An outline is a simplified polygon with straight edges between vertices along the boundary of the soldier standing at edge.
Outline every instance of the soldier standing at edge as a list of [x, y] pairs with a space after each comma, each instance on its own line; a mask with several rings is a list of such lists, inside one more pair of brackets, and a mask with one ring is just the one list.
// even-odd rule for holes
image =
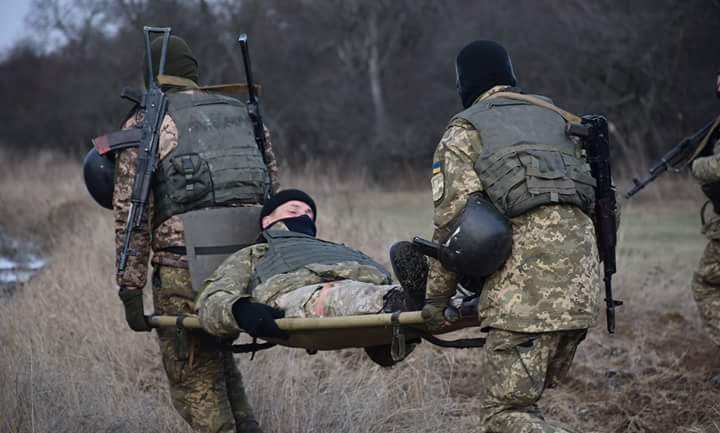
[[[436, 150], [433, 161], [432, 194], [434, 205], [434, 242], [443, 243], [450, 235], [451, 224], [464, 208], [471, 194], [483, 194], [511, 221], [513, 232], [512, 254], [502, 267], [484, 281], [479, 304], [479, 317], [488, 335], [482, 355], [485, 372], [482, 376], [484, 414], [480, 432], [566, 432], [573, 431], [545, 420], [536, 404], [546, 387], [554, 387], [570, 366], [577, 347], [597, 320], [601, 285], [594, 227], [590, 215], [594, 200], [593, 179], [578, 144], [565, 134], [566, 123], [559, 113], [546, 107], [553, 103], [545, 97], [525, 95], [518, 89], [510, 58], [503, 47], [492, 41], [475, 41], [461, 50], [456, 61], [458, 91], [465, 110], [453, 117]], [[438, 261], [431, 259], [423, 315], [429, 328], [441, 328], [447, 323], [443, 311], [456, 289], [459, 275], [448, 270]]]
[[[702, 186], [703, 190], [707, 195], [716, 215], [711, 221], [706, 222], [704, 216], [706, 207], [702, 207], [703, 234], [709, 239], [698, 267], [692, 278], [691, 288], [706, 331], [712, 342], [720, 347], [720, 218], [716, 217], [720, 210], [720, 139], [707, 145], [713, 145], [712, 155], [696, 158], [692, 164], [692, 175]], [[716, 80], [716, 95], [720, 99], [720, 72]], [[720, 383], [720, 373], [713, 378], [714, 382]], [[711, 129], [708, 134], [715, 134], [715, 130]]]
[[[276, 192], [278, 186], [277, 165], [266, 130], [267, 145], [264, 150], [268, 165], [263, 164], [260, 152], [252, 139], [243, 141], [238, 137], [251, 129], [236, 131], [239, 125], [248, 123], [246, 108], [238, 101], [198, 89], [198, 64], [186, 42], [179, 37], [171, 36], [168, 44], [165, 74], [158, 80], [169, 99], [168, 112], [162, 121], [159, 146], [160, 163], [153, 182], [147, 230], [133, 235], [134, 255], [130, 255], [125, 273], [117, 277], [129, 327], [136, 331], [150, 331], [142, 308], [142, 289], [146, 283], [148, 257], [152, 249], [152, 287], [156, 314], [179, 315], [194, 313], [194, 296], [186, 258], [183, 221], [178, 215], [193, 209], [220, 206], [261, 206], [263, 198], [269, 188]], [[175, 329], [157, 329], [164, 368], [168, 377], [173, 404], [182, 417], [198, 432], [261, 432], [246, 398], [241, 376], [231, 353], [220, 349], [217, 339], [201, 333], [190, 333], [188, 359], [178, 359], [175, 349]], [[117, 152], [115, 182], [112, 203], [115, 219], [116, 247], [119, 256], [123, 245], [138, 154], [136, 147]], [[123, 129], [138, 128], [142, 123], [143, 110], [136, 110], [124, 124]], [[156, 38], [151, 46], [154, 71], [158, 71], [162, 38]], [[209, 120], [203, 128], [193, 128], [193, 112]], [[213, 172], [216, 167], [206, 161], [212, 158], [222, 162], [223, 171]], [[201, 114], [218, 106], [223, 116]], [[204, 103], [193, 103], [202, 98]], [[246, 223], [258, 224], [255, 220]]]

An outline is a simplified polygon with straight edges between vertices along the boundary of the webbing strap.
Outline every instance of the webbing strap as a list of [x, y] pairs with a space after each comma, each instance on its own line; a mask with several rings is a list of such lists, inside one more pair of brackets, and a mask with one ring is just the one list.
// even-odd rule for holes
[[186, 78], [172, 75], [158, 75], [157, 78], [159, 86], [168, 85], [189, 89], [196, 89], [199, 87], [198, 84], [191, 80]]
[[534, 96], [510, 92], [499, 92], [491, 95], [488, 99], [497, 98], [503, 98], [523, 101], [555, 112], [561, 116], [568, 123], [572, 123], [581, 124], [581, 118], [574, 114], [560, 108], [548, 102]]
[[718, 116], [713, 123], [709, 131], [703, 139], [700, 144], [696, 149], [691, 158], [688, 159], [687, 165], [689, 164], [698, 157], [708, 143], [708, 142], [720, 125], [720, 116]]

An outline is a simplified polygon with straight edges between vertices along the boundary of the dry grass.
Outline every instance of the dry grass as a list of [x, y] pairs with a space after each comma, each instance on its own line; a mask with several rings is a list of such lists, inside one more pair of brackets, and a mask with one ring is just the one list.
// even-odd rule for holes
[[[32, 163], [4, 159], [0, 167], [0, 230], [42, 242], [50, 259], [49, 267], [0, 303], [0, 432], [167, 432], [190, 431], [171, 408], [154, 337], [126, 329], [112, 279], [113, 267], [111, 214], [96, 207], [86, 195], [76, 162], [58, 161], [47, 155]], [[618, 334], [609, 338], [601, 325], [592, 331], [580, 350], [565, 387], [547, 392], [541, 405], [550, 417], [567, 422], [584, 432], [647, 432], [720, 433], [720, 389], [707, 381], [720, 371], [720, 351], [704, 337], [687, 284], [703, 246], [695, 215], [699, 199], [691, 185], [666, 182], [641, 203], [624, 208], [617, 293], [627, 304], [619, 313]], [[477, 430], [480, 414], [477, 403], [479, 376], [485, 373], [475, 351], [440, 350], [424, 344], [406, 362], [388, 371], [371, 364], [358, 349], [307, 356], [303, 351], [278, 348], [258, 354], [252, 363], [247, 356], [238, 357], [256, 413], [267, 432], [464, 432]], [[288, 176], [284, 184], [308, 188], [318, 197], [321, 235], [360, 247], [386, 263], [386, 248], [395, 240], [431, 231], [428, 191], [385, 192], [379, 187], [368, 187], [362, 174], [319, 176], [316, 169]], [[656, 195], [673, 200], [662, 206]]]

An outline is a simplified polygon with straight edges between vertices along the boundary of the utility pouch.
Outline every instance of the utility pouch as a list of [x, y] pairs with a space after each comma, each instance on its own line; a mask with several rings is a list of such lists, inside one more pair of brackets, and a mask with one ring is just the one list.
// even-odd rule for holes
[[710, 201], [712, 203], [713, 209], [716, 214], [720, 214], [720, 181], [716, 182], [705, 184], [701, 187], [703, 192]]

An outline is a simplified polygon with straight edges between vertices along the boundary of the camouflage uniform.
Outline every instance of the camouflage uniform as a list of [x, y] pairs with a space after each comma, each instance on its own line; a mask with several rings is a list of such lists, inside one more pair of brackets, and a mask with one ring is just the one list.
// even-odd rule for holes
[[[185, 362], [177, 360], [174, 345], [175, 341], [173, 329], [158, 330], [159, 344], [164, 366], [167, 374], [173, 403], [176, 409], [195, 430], [201, 432], [229, 432], [244, 431], [256, 425], [245, 395], [240, 374], [232, 358], [232, 354], [217, 349], [217, 340], [199, 332], [191, 337], [191, 358]], [[152, 285], [155, 313], [168, 315], [189, 314], [194, 312], [194, 297], [186, 257], [172, 251], [184, 245], [184, 233], [181, 217], [173, 216], [162, 223], [151, 233], [150, 229], [154, 211], [151, 193], [148, 212], [150, 216], [146, 229], [133, 235], [132, 247], [138, 254], [129, 256], [125, 273], [117, 278], [117, 283], [122, 287], [141, 289], [146, 285], [148, 259], [152, 249], [153, 281]], [[113, 201], [117, 255], [121, 252], [131, 200], [138, 150], [133, 148], [122, 151], [116, 157], [116, 168]], [[178, 144], [178, 133], [175, 123], [167, 114], [162, 122], [159, 143], [159, 155], [161, 159], [170, 153]], [[269, 141], [269, 134], [266, 129], [268, 166], [274, 192], [278, 187], [277, 163]], [[125, 122], [123, 129], [136, 127], [142, 123], [143, 111], [137, 111]], [[195, 92], [199, 90], [183, 90], [189, 92]]]
[[[511, 256], [501, 269], [488, 278], [482, 289], [479, 307], [479, 319], [490, 332], [482, 355], [489, 370], [481, 376], [485, 394], [482, 405], [485, 411], [482, 428], [484, 432], [564, 432], [564, 428], [545, 422], [536, 405], [545, 387], [553, 387], [570, 366], [577, 346], [597, 319], [600, 300], [600, 277], [593, 221], [577, 207], [566, 205], [545, 205], [510, 220], [513, 230], [513, 248]], [[474, 168], [481, 146], [480, 133], [467, 121], [455, 118], [448, 127], [436, 150], [433, 163], [432, 190], [434, 205], [434, 240], [441, 243], [449, 236], [448, 227], [465, 205], [469, 194], [482, 191], [483, 186]], [[447, 270], [437, 261], [431, 259], [427, 290], [427, 299], [448, 299], [456, 291], [457, 275]], [[501, 91], [507, 90], [508, 86], [495, 86], [476, 100], [484, 100]]]
[[[709, 239], [698, 268], [693, 276], [691, 285], [694, 297], [708, 335], [715, 344], [720, 345], [720, 218], [715, 218], [704, 225], [701, 232]], [[697, 158], [692, 165], [692, 174], [699, 183], [706, 184], [720, 181], [720, 140], [714, 144], [714, 152], [712, 156]]]
[[[378, 313], [382, 311], [385, 295], [400, 286], [391, 284], [387, 276], [374, 267], [353, 262], [343, 262], [331, 265], [321, 264], [311, 264], [293, 272], [278, 274], [253, 288], [253, 276], [256, 266], [268, 251], [268, 244], [260, 243], [243, 249], [230, 256], [205, 282], [204, 286], [195, 303], [203, 328], [211, 334], [223, 337], [236, 337], [240, 330], [232, 314], [232, 305], [240, 298], [252, 298], [253, 302], [263, 303], [284, 310], [287, 317], [323, 317]], [[277, 224], [272, 227], [276, 229], [282, 224]]]

